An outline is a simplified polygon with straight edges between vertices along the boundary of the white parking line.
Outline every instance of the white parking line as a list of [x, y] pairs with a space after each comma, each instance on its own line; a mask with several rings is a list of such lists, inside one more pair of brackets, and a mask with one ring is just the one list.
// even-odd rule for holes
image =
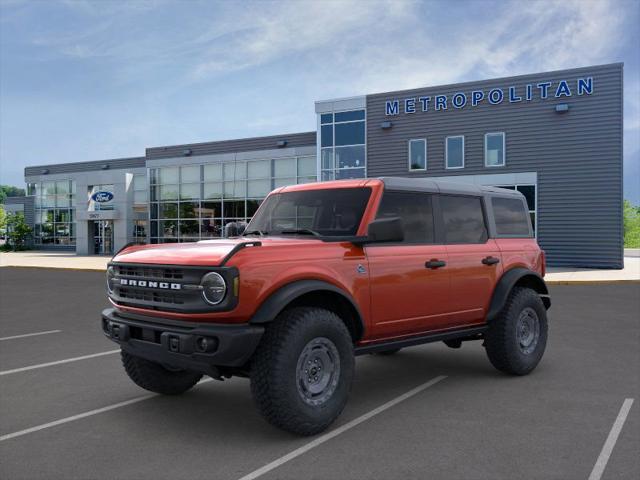
[[62, 360], [51, 362], [33, 365], [4, 371], [0, 371], [0, 376], [12, 374], [46, 367], [62, 364], [93, 358], [117, 353], [121, 351], [119, 350], [114, 350], [92, 354], [78, 357], [70, 358]]
[[27, 334], [17, 335], [6, 337], [0, 337], [0, 341], [10, 340], [29, 337], [43, 335], [56, 333], [60, 333], [62, 331], [60, 330], [50, 330], [52, 331], [47, 331], [31, 333]]
[[589, 477], [589, 480], [599, 480], [603, 473], [620, 434], [634, 400], [633, 398], [627, 398], [624, 401], [617, 417], [606, 440], [601, 452]]
[[[84, 418], [102, 413], [139, 402], [162, 395], [152, 393], [107, 406], [82, 413], [22, 430], [0, 436], [0, 442], [25, 435], [45, 429], [75, 421]], [[212, 378], [207, 378], [200, 381], [198, 385], [212, 381]]]
[[446, 376], [438, 376], [423, 384], [401, 395], [365, 414], [317, 438], [303, 446], [244, 476], [239, 480], [253, 480], [277, 468], [287, 462], [294, 459], [299, 456], [360, 424], [373, 417], [434, 385], [440, 381], [446, 378]]

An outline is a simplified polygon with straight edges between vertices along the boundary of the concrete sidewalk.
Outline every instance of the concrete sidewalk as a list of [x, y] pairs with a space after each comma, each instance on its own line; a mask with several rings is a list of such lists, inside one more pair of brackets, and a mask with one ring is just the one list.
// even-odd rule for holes
[[[26, 251], [24, 252], [0, 253], [0, 266], [54, 268], [80, 270], [105, 270], [111, 256], [80, 256], [70, 252], [34, 251]], [[549, 267], [545, 279], [549, 284], [599, 284], [632, 283], [640, 283], [640, 256], [625, 256], [625, 268], [621, 270], [610, 270], [561, 267]], [[637, 253], [634, 251], [625, 251], [625, 255]]]
[[18, 252], [0, 253], [0, 267], [27, 267], [50, 268], [81, 270], [106, 270], [106, 266], [112, 256], [83, 256], [77, 255], [73, 252], [38, 251], [37, 250]]

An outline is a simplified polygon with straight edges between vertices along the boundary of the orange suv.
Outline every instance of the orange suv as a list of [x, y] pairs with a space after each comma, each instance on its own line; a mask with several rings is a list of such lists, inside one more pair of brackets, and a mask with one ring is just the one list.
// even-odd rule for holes
[[532, 372], [542, 357], [547, 341], [547, 313], [551, 301], [544, 280], [545, 258], [534, 237], [525, 198], [517, 191], [424, 179], [381, 178], [305, 184], [277, 189], [266, 198], [242, 235], [232, 238], [177, 244], [127, 246], [115, 255], [107, 269], [107, 288], [112, 307], [101, 312], [103, 333], [121, 346], [124, 368], [131, 379], [142, 388], [164, 394], [181, 394], [195, 385], [204, 374], [219, 380], [233, 376], [250, 377], [252, 394], [262, 415], [273, 425], [297, 434], [310, 435], [328, 428], [345, 406], [354, 375], [354, 356], [367, 353], [392, 354], [403, 348], [436, 341], [458, 349], [464, 341], [482, 340], [491, 364], [503, 372], [520, 376]]

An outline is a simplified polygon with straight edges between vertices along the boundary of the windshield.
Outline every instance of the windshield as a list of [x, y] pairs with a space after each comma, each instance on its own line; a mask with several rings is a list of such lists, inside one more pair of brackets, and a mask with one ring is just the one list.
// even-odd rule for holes
[[338, 189], [329, 189], [288, 192], [272, 195], [266, 199], [245, 230], [245, 235], [261, 235], [304, 234], [320, 236], [352, 236], [356, 234], [371, 193], [371, 188], [342, 188]]

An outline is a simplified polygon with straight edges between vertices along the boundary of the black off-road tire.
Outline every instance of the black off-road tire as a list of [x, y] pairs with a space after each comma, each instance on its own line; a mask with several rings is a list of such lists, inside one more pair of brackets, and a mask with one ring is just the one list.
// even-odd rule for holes
[[121, 355], [123, 366], [130, 379], [139, 386], [147, 390], [157, 393], [168, 395], [176, 395], [184, 393], [198, 383], [203, 375], [199, 373], [181, 370], [170, 370], [159, 364], [129, 354], [122, 350]]
[[[343, 321], [334, 312], [314, 307], [297, 307], [284, 311], [268, 326], [251, 362], [251, 391], [261, 415], [274, 426], [295, 434], [308, 436], [323, 432], [339, 415], [345, 406], [352, 383], [355, 362], [352, 338]], [[335, 372], [326, 378], [329, 385], [317, 399], [305, 397], [307, 374], [303, 374], [307, 359], [316, 358], [309, 355], [309, 345], [317, 345], [313, 342], [320, 342], [318, 349], [330, 344], [331, 348], [323, 374], [330, 371]], [[331, 363], [337, 356], [338, 362]]]
[[385, 356], [389, 356], [397, 354], [401, 349], [402, 348], [397, 348], [393, 349], [383, 351], [377, 352], [376, 351], [375, 355]]
[[[495, 368], [508, 374], [517, 375], [525, 375], [529, 373], [538, 365], [546, 348], [548, 325], [545, 306], [539, 296], [534, 290], [528, 288], [514, 287], [502, 311], [489, 325], [489, 329], [485, 335], [485, 345], [487, 354], [490, 361]], [[528, 338], [521, 332], [528, 332], [532, 329], [520, 330], [519, 319], [527, 317], [533, 318], [533, 312], [537, 318], [538, 330], [537, 340], [527, 347], [521, 343], [521, 338]]]

